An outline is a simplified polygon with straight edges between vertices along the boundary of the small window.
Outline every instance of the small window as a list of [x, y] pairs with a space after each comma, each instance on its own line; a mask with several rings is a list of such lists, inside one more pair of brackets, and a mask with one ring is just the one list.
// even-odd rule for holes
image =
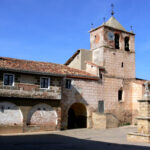
[[119, 34], [115, 34], [115, 48], [118, 49], [119, 49]]
[[104, 113], [104, 102], [105, 101], [101, 100], [99, 101], [98, 102], [98, 112], [100, 113]]
[[49, 89], [50, 83], [50, 78], [45, 77], [41, 77], [40, 80], [40, 88]]
[[125, 51], [129, 51], [129, 37], [125, 37], [124, 44], [125, 42]]
[[65, 86], [67, 89], [71, 89], [71, 80], [70, 79], [66, 79], [66, 83]]
[[124, 67], [124, 63], [122, 61], [121, 65], [122, 69]]
[[2, 107], [1, 105], [0, 110], [3, 114], [4, 112], [5, 107], [3, 106]]
[[13, 86], [14, 84], [14, 75], [12, 74], [4, 74], [4, 85]]
[[122, 101], [123, 90], [121, 88], [118, 92], [118, 101]]
[[99, 70], [99, 76], [102, 81], [103, 77], [103, 76], [101, 72]]

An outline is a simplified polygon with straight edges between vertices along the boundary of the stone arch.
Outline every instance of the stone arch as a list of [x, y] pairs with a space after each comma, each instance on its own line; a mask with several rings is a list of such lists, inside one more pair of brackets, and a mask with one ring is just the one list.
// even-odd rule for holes
[[0, 102], [0, 125], [11, 125], [9, 126], [18, 125], [22, 125], [23, 123], [23, 116], [21, 111], [19, 107], [16, 105], [12, 103], [8, 102]]
[[27, 118], [27, 125], [49, 125], [54, 127], [55, 126], [56, 128], [57, 123], [57, 119], [58, 119], [56, 111], [49, 105], [42, 103], [44, 104], [38, 104], [32, 107], [32, 108], [29, 112]]
[[73, 103], [68, 110], [68, 129], [81, 128], [87, 128], [87, 111], [86, 106], [82, 103]]

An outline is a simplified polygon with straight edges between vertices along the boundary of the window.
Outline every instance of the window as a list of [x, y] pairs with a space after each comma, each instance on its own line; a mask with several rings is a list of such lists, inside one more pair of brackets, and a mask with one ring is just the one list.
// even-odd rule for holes
[[125, 42], [125, 51], [129, 51], [129, 37], [125, 37], [124, 44]]
[[40, 80], [40, 88], [49, 89], [50, 83], [50, 78], [45, 77], [41, 77]]
[[118, 49], [119, 49], [119, 35], [117, 34], [115, 34], [115, 48]]
[[13, 86], [14, 86], [14, 75], [12, 74], [4, 74], [4, 80], [3, 78], [4, 82], [4, 85]]
[[98, 112], [100, 113], [104, 113], [104, 102], [105, 101], [101, 100], [99, 101], [98, 102]]
[[121, 88], [118, 92], [118, 101], [122, 101], [123, 90]]
[[121, 65], [122, 69], [124, 67], [124, 63], [122, 61]]
[[103, 76], [101, 72], [99, 72], [99, 76], [102, 81], [103, 77]]
[[125, 37], [124, 42], [125, 46], [124, 44], [125, 50], [126, 51], [130, 51], [129, 48], [129, 37]]
[[70, 79], [66, 79], [66, 83], [65, 86], [67, 89], [71, 89], [71, 80]]
[[2, 107], [0, 109], [3, 114], [4, 112], [4, 108], [5, 110], [4, 106], [0, 106]]

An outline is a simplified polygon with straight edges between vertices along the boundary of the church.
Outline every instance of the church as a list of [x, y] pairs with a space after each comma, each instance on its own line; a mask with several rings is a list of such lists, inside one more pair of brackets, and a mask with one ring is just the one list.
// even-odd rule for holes
[[145, 80], [139, 79], [136, 78], [135, 69], [135, 35], [132, 31], [128, 31], [114, 18], [113, 13], [109, 20], [105, 22], [97, 28], [92, 28], [90, 31], [90, 50], [82, 49], [77, 50], [66, 62], [64, 65], [52, 63], [24, 60], [4, 57], [0, 57], [0, 133], [13, 133], [47, 131], [80, 128], [109, 128], [127, 124], [136, 124], [136, 117], [138, 113], [138, 100], [142, 98], [144, 91], [144, 86]]

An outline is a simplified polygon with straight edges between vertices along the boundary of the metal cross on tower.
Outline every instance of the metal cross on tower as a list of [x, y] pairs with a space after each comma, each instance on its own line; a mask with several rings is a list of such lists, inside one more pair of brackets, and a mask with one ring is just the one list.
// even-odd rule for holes
[[114, 4], [112, 3], [111, 5], [112, 9], [111, 14], [113, 17], [114, 13]]

